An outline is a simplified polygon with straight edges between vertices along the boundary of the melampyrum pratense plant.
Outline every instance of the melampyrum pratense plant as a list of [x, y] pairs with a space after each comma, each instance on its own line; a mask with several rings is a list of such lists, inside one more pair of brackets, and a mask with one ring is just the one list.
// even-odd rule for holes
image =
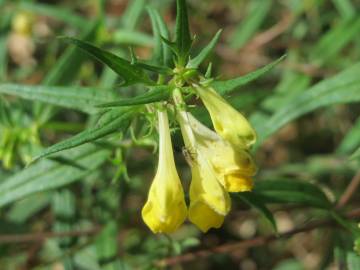
[[[220, 36], [221, 30], [217, 33], [211, 42], [195, 57], [190, 56], [192, 44], [194, 40], [190, 34], [185, 0], [177, 0], [177, 11], [175, 39], [171, 40], [164, 22], [154, 9], [148, 8], [156, 41], [152, 59], [148, 61], [140, 61], [131, 50], [131, 62], [95, 47], [88, 43], [72, 38], [64, 38], [68, 41], [76, 45], [105, 63], [122, 77], [124, 85], [142, 84], [150, 90], [146, 94], [132, 100], [136, 105], [127, 107], [128, 113], [135, 114], [145, 111], [156, 116], [155, 126], [159, 135], [159, 155], [157, 171], [149, 191], [148, 199], [142, 210], [143, 220], [154, 233], [170, 233], [175, 231], [187, 218], [205, 233], [211, 228], [219, 228], [232, 207], [229, 192], [238, 192], [251, 191], [253, 184], [252, 178], [256, 172], [256, 166], [249, 152], [250, 147], [256, 142], [256, 133], [244, 116], [236, 110], [222, 98], [213, 84], [214, 80], [211, 76], [211, 64], [204, 75], [199, 70], [199, 66], [211, 52]], [[189, 206], [185, 201], [184, 190], [176, 169], [170, 132], [170, 123], [175, 127], [180, 127], [184, 143], [183, 151], [192, 173], [192, 178], [189, 190]], [[195, 96], [201, 99], [211, 117], [212, 123], [215, 131], [211, 130], [196, 119], [187, 109], [187, 101]], [[123, 100], [98, 105], [106, 108], [128, 105]], [[153, 73], [150, 77], [148, 72]]]
[[[177, 0], [177, 11], [175, 37], [171, 39], [166, 25], [156, 10], [148, 6], [147, 10], [151, 20], [155, 42], [151, 60], [139, 60], [131, 49], [130, 52], [130, 61], [94, 46], [90, 43], [71, 37], [63, 37], [62, 39], [77, 46], [104, 63], [122, 78], [122, 86], [141, 85], [147, 89], [145, 93], [135, 97], [103, 103], [97, 103], [95, 107], [100, 110], [101, 116], [96, 125], [72, 137], [46, 149], [33, 159], [34, 160], [102, 138], [112, 133], [124, 130], [138, 115], [145, 115], [151, 126], [150, 130], [159, 133], [159, 156], [156, 174], [150, 187], [147, 201], [142, 210], [143, 220], [153, 233], [170, 233], [175, 231], [187, 218], [203, 232], [220, 227], [231, 208], [230, 192], [240, 192], [251, 191], [253, 187], [253, 178], [257, 169], [249, 150], [256, 141], [256, 133], [245, 117], [228, 103], [221, 95], [263, 74], [282, 59], [282, 58], [257, 71], [243, 80], [218, 81], [211, 76], [211, 62], [205, 74], [200, 73], [199, 67], [212, 51], [220, 37], [221, 31], [195, 56], [190, 53], [194, 39], [190, 33], [185, 0]], [[184, 143], [183, 152], [188, 164], [191, 168], [192, 178], [189, 190], [189, 204], [185, 200], [184, 189], [176, 169], [170, 131], [176, 129], [180, 129]], [[189, 112], [188, 107], [195, 98], [200, 98], [211, 118], [214, 131], [203, 124]], [[88, 108], [93, 102], [90, 97], [75, 105], [86, 111], [91, 111], [95, 108]]]

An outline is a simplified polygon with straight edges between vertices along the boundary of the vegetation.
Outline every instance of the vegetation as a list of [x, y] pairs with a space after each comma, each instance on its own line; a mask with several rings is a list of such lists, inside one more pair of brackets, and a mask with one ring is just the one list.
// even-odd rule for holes
[[360, 165], [360, 37], [360, 4], [358, 0], [306, 1], [244, 0], [220, 1], [160, 0], [104, 1], [14, 1], [0, 0], [0, 269], [275, 269], [360, 269]]

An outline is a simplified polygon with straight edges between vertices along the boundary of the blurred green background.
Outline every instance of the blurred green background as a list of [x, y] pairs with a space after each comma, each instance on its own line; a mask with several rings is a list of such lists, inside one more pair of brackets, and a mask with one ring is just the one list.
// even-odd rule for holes
[[[57, 39], [58, 36], [76, 36], [128, 58], [130, 45], [140, 58], [149, 58], [154, 43], [150, 21], [145, 9], [148, 4], [159, 10], [172, 32], [176, 14], [175, 0], [92, 0], [32, 1], [0, 0], [0, 261], [0, 269], [223, 269], [274, 269], [278, 270], [317, 269], [360, 269], [360, 259], [353, 247], [360, 234], [354, 229], [360, 217], [359, 177], [360, 117], [360, 0], [269, 0], [187, 1], [192, 35], [196, 33], [195, 54], [209, 42], [218, 29], [224, 29], [221, 38], [210, 58], [200, 69], [205, 72], [208, 61], [212, 62], [213, 74], [219, 75], [219, 79], [228, 79], [249, 73], [287, 54], [283, 61], [261, 78], [225, 95], [231, 104], [250, 118], [259, 135], [259, 142], [254, 152], [260, 170], [254, 180], [259, 192], [267, 191], [268, 200], [260, 203], [234, 194], [232, 210], [222, 228], [203, 234], [188, 222], [174, 235], [153, 235], [142, 221], [140, 210], [146, 199], [149, 186], [155, 172], [157, 135], [145, 136], [147, 129], [142, 119], [135, 119], [131, 129], [125, 128], [110, 138], [69, 150], [62, 156], [38, 162], [24, 170], [25, 166], [39, 150], [78, 133], [98, 120], [91, 106], [78, 105], [74, 94], [74, 103], [63, 102], [45, 91], [41, 100], [34, 93], [8, 87], [8, 83], [24, 85], [63, 86], [64, 96], [70, 88], [87, 86], [102, 89], [113, 89], [116, 95], [131, 97], [144, 91], [139, 85], [121, 89], [116, 73], [78, 50]], [[189, 179], [190, 172], [182, 155], [180, 138], [175, 133], [174, 140], [178, 170], [183, 179]], [[335, 208], [325, 210], [315, 201], [324, 195]], [[193, 110], [207, 124], [209, 120], [202, 110]], [[104, 95], [109, 99], [114, 93], [105, 91]], [[274, 218], [278, 232], [271, 225]], [[339, 217], [331, 211], [339, 209]], [[334, 217], [342, 226], [333, 222]], [[305, 185], [291, 184], [297, 181]]]

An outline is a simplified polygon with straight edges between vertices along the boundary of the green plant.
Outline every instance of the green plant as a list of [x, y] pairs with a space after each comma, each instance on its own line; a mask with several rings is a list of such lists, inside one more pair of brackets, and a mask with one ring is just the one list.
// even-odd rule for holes
[[[157, 10], [147, 6], [154, 39], [145, 34], [134, 31], [136, 20], [141, 12], [144, 1], [138, 0], [129, 7], [123, 23], [123, 31], [118, 31], [116, 37], [134, 45], [140, 45], [153, 42], [152, 55], [145, 60], [138, 58], [132, 45], [128, 58], [123, 50], [111, 52], [94, 45], [94, 43], [106, 44], [111, 37], [105, 30], [103, 17], [84, 27], [84, 18], [70, 15], [69, 23], [85, 29], [82, 38], [62, 37], [56, 43], [67, 42], [75, 46], [70, 46], [39, 86], [1, 82], [0, 93], [34, 101], [27, 109], [13, 107], [11, 100], [1, 97], [1, 129], [0, 156], [6, 169], [26, 162], [27, 168], [19, 170], [0, 182], [0, 206], [4, 207], [16, 203], [9, 215], [25, 219], [50, 204], [55, 221], [52, 225], [52, 231], [65, 235], [61, 239], [48, 243], [54, 260], [62, 259], [64, 263], [72, 264], [73, 258], [64, 251], [70, 245], [96, 254], [98, 263], [114, 269], [120, 268], [122, 263], [117, 257], [118, 246], [115, 238], [122, 220], [131, 215], [140, 224], [140, 210], [123, 212], [125, 193], [130, 193], [144, 184], [139, 176], [128, 177], [128, 167], [137, 167], [126, 160], [137, 154], [138, 148], [147, 148], [155, 152], [160, 140], [158, 173], [150, 190], [149, 199], [143, 211], [144, 220], [153, 232], [174, 232], [183, 223], [187, 214], [185, 208], [189, 205], [189, 219], [204, 232], [213, 227], [219, 228], [230, 209], [230, 197], [226, 191], [237, 192], [232, 194], [234, 204], [239, 203], [257, 211], [277, 233], [276, 220], [269, 206], [294, 204], [310, 208], [326, 219], [325, 224], [337, 224], [346, 230], [358, 249], [359, 230], [351, 220], [359, 216], [343, 211], [341, 204], [326, 193], [320, 183], [296, 176], [310, 170], [312, 175], [322, 174], [328, 169], [324, 160], [285, 165], [275, 171], [268, 171], [261, 181], [255, 181], [254, 190], [252, 180], [256, 170], [252, 156], [266, 141], [287, 124], [316, 109], [335, 104], [355, 103], [360, 101], [359, 80], [360, 64], [354, 64], [332, 77], [322, 80], [303, 92], [302, 84], [290, 94], [285, 95], [283, 88], [261, 100], [262, 108], [252, 112], [249, 122], [228, 103], [241, 110], [241, 99], [251, 98], [248, 104], [260, 102], [254, 93], [240, 93], [240, 100], [226, 100], [228, 95], [264, 75], [284, 60], [285, 56], [253, 72], [233, 79], [222, 80], [211, 70], [216, 66], [209, 63], [203, 73], [203, 65], [216, 47], [222, 32], [217, 32], [210, 42], [195, 54], [191, 50], [195, 43], [190, 31], [185, 0], [177, 0], [177, 13], [174, 39]], [[140, 246], [140, 238], [146, 235], [149, 239], [142, 254], [128, 260], [130, 265], [153, 262], [159, 265], [169, 263], [158, 259], [176, 255], [199, 243], [200, 234], [187, 227], [171, 238], [160, 236], [158, 244], [148, 229], [129, 237], [129, 249]], [[81, 87], [71, 85], [77, 73], [81, 72], [79, 63], [87, 61], [89, 54], [104, 64], [102, 86]], [[173, 160], [173, 153], [169, 135], [171, 130], [175, 149], [183, 148], [184, 158], [192, 170], [194, 187], [190, 189], [190, 203], [186, 203]], [[257, 12], [256, 4], [262, 7], [258, 15], [239, 28], [231, 42], [234, 47], [242, 46], [258, 28], [270, 9], [270, 5], [263, 6], [259, 0], [250, 11]], [[349, 136], [339, 151], [353, 159], [346, 168], [353, 174], [358, 163], [357, 135]], [[46, 148], [40, 146], [41, 131], [45, 130], [78, 133]], [[51, 121], [61, 112], [60, 107], [81, 112], [80, 125]], [[96, 238], [76, 244], [76, 239], [66, 234], [78, 227], [91, 235], [100, 232]], [[212, 181], [211, 168], [200, 159], [201, 154], [208, 159], [216, 156], [220, 182]], [[77, 211], [76, 191], [65, 188], [82, 180], [80, 208], [85, 206], [86, 212]], [[319, 53], [328, 48], [330, 36], [322, 41], [313, 50], [314, 59], [319, 58]], [[333, 56], [339, 48], [326, 50], [323, 58], [317, 60], [320, 66]], [[291, 73], [284, 84], [290, 81], [308, 83], [307, 79]], [[21, 203], [32, 205], [28, 216], [22, 213], [24, 207]], [[69, 14], [52, 11], [53, 16], [68, 18]], [[210, 115], [210, 119], [202, 106], [198, 106], [198, 96], [202, 100]], [[148, 166], [155, 172], [154, 154]], [[77, 218], [84, 220], [73, 225], [69, 221]], [[352, 263], [356, 255], [346, 250]], [[207, 128], [212, 121], [216, 133]], [[96, 221], [89, 227], [88, 223], [93, 217]], [[349, 40], [356, 30], [349, 31]], [[202, 202], [201, 207], [195, 208], [198, 201]], [[162, 207], [166, 210], [153, 213]], [[93, 188], [98, 193], [92, 197]], [[357, 30], [357, 21], [352, 26]], [[87, 256], [80, 252], [76, 256]], [[40, 9], [44, 13], [50, 10]], [[153, 248], [159, 247], [158, 253]], [[334, 35], [339, 35], [340, 29]]]

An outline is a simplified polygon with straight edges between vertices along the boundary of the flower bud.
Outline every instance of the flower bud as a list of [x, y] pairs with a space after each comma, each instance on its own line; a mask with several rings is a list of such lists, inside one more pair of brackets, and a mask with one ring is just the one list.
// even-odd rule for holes
[[205, 88], [201, 86], [196, 85], [195, 88], [197, 92], [202, 100], [209, 113], [216, 131], [222, 138], [228, 141], [233, 145], [241, 149], [246, 149], [250, 147], [255, 143], [256, 139], [256, 134], [254, 130], [250, 124], [242, 114], [237, 111], [218, 94], [214, 89], [210, 88]]

